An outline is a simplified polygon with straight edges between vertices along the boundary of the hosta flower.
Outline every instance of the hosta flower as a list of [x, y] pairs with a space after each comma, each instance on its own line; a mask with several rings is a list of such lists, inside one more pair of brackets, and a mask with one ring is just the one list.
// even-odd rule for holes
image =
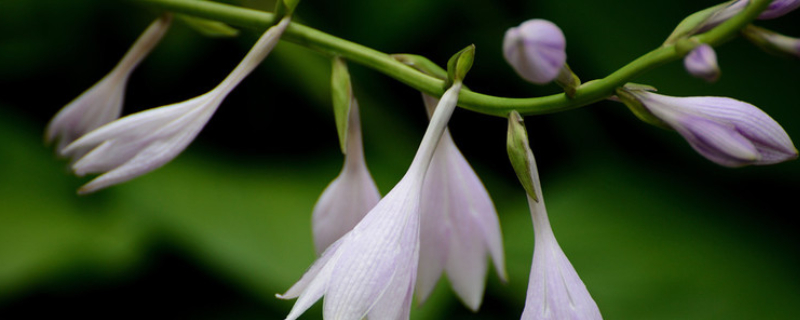
[[768, 52], [781, 56], [789, 57], [797, 59], [800, 59], [800, 39], [777, 33], [757, 26], [750, 25], [742, 30], [742, 35], [756, 45]]
[[[706, 31], [724, 22], [739, 13], [747, 7], [749, 3], [749, 0], [739, 0], [731, 2], [729, 5], [722, 7], [706, 21], [704, 23], [700, 31]], [[773, 0], [764, 11], [762, 11], [756, 19], [765, 20], [772, 19], [780, 17], [800, 7], [800, 0]]]
[[709, 82], [713, 82], [717, 81], [720, 75], [720, 70], [717, 61], [716, 54], [713, 48], [706, 44], [702, 44], [690, 52], [684, 59], [684, 66], [689, 73], [694, 76], [705, 80]]
[[[448, 130], [445, 131], [436, 149], [424, 183], [420, 207], [421, 223], [420, 241], [421, 245], [416, 294], [420, 302], [424, 301], [430, 294], [444, 270], [453, 289], [461, 300], [475, 312], [479, 307], [483, 296], [487, 269], [486, 257], [491, 256], [500, 279], [506, 280], [504, 257], [499, 221], [490, 197], [483, 185], [454, 143]], [[423, 95], [428, 110], [432, 113], [437, 103], [436, 99], [427, 95]]]
[[532, 218], [534, 233], [534, 251], [525, 305], [521, 320], [559, 320], [563, 319], [586, 320], [602, 319], [599, 309], [575, 270], [558, 244], [549, 221], [543, 198], [535, 159], [529, 146], [522, 118], [514, 111], [509, 117], [509, 147], [514, 148], [513, 153], [521, 155], [519, 159], [514, 158], [509, 148], [512, 164], [517, 160], [525, 162], [514, 164], [521, 181], [526, 188], [526, 194]]
[[748, 103], [725, 97], [672, 97], [641, 90], [622, 89], [641, 104], [651, 116], [681, 134], [695, 150], [710, 160], [724, 166], [737, 167], [748, 165], [764, 165], [777, 163], [796, 158], [798, 154], [790, 138], [780, 125], [763, 111]]
[[565, 50], [566, 42], [563, 32], [552, 22], [540, 19], [533, 19], [524, 22], [519, 26], [508, 30], [505, 35], [503, 43], [503, 52], [506, 60], [521, 77], [533, 83], [544, 84], [556, 79], [564, 66], [566, 61], [566, 54]]
[[419, 149], [408, 171], [396, 186], [349, 232], [330, 246], [295, 285], [278, 298], [286, 299], [298, 298], [287, 319], [296, 319], [324, 295], [323, 314], [324, 319], [349, 320], [360, 320], [366, 317], [373, 319], [408, 319], [417, 271], [420, 247], [419, 237], [420, 229], [420, 200], [423, 182], [434, 151], [446, 127], [447, 122], [455, 107], [461, 83], [457, 80], [454, 85], [445, 92], [424, 136]]
[[800, 0], [773, 0], [765, 10], [759, 15], [758, 19], [773, 19], [784, 15], [800, 7]]
[[[557, 320], [566, 319], [587, 320], [602, 319], [599, 309], [582, 281], [557, 242], [548, 218], [541, 192], [538, 177], [535, 178], [538, 202], [529, 196], [527, 197], [533, 222], [535, 243], [532, 265], [529, 280], [525, 306], [521, 318], [523, 320]], [[534, 170], [533, 175], [538, 175]]]
[[111, 72], [90, 88], [60, 110], [48, 124], [45, 135], [45, 139], [47, 143], [58, 140], [57, 150], [61, 151], [64, 147], [86, 133], [118, 118], [121, 114], [125, 89], [128, 78], [137, 65], [148, 55], [165, 34], [168, 29], [172, 19], [172, 14], [165, 14], [154, 22], [144, 31]]
[[324, 191], [314, 207], [312, 218], [312, 224], [315, 247], [318, 254], [322, 254], [326, 248], [353, 228], [380, 200], [380, 194], [366, 166], [363, 149], [357, 101], [352, 97], [350, 108], [346, 149], [344, 165], [340, 174]]
[[64, 148], [61, 155], [76, 157], [86, 153], [73, 164], [73, 169], [78, 176], [94, 173], [104, 173], [80, 188], [79, 193], [87, 193], [135, 178], [160, 167], [174, 158], [187, 147], [204, 126], [230, 91], [262, 61], [276, 44], [280, 36], [290, 21], [286, 17], [277, 25], [272, 27], [264, 33], [242, 61], [223, 82], [207, 93], [183, 102], [147, 110], [124, 117], [91, 131]]

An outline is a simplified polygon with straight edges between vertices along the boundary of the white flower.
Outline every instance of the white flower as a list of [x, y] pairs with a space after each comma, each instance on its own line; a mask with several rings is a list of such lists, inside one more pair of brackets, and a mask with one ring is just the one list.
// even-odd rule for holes
[[710, 45], [706, 44], [701, 44], [701, 45], [692, 50], [684, 59], [684, 65], [686, 69], [691, 75], [705, 80], [709, 82], [713, 82], [717, 81], [720, 75], [720, 70], [717, 61], [716, 53]]
[[790, 138], [780, 125], [763, 111], [748, 103], [725, 97], [672, 97], [641, 90], [632, 90], [624, 89], [642, 104], [650, 114], [683, 136], [697, 152], [710, 160], [723, 166], [734, 167], [749, 165], [764, 165], [777, 163], [797, 158], [798, 153]]
[[67, 145], [86, 133], [118, 118], [121, 114], [125, 89], [128, 78], [137, 65], [146, 57], [163, 37], [169, 27], [172, 20], [172, 14], [165, 14], [155, 21], [144, 31], [111, 72], [90, 88], [60, 110], [48, 124], [45, 135], [45, 140], [48, 144], [58, 139], [57, 151], [61, 151]]
[[353, 96], [350, 104], [346, 149], [344, 165], [338, 177], [329, 184], [315, 205], [312, 216], [312, 225], [315, 247], [318, 254], [322, 254], [326, 248], [353, 228], [380, 200], [380, 194], [367, 168], [364, 157], [358, 105]]
[[[497, 274], [502, 280], [506, 280], [502, 237], [498, 218], [492, 202], [484, 186], [454, 143], [448, 130], [445, 131], [436, 149], [424, 182], [420, 208], [421, 222], [420, 241], [421, 245], [416, 294], [420, 303], [428, 297], [444, 270], [451, 285], [458, 296], [471, 310], [476, 311], [480, 306], [484, 291], [487, 268], [486, 257], [491, 255]], [[433, 97], [422, 94], [429, 113], [432, 113], [438, 101]]]
[[268, 29], [240, 63], [223, 82], [207, 93], [183, 102], [147, 110], [124, 117], [89, 132], [66, 147], [61, 151], [62, 155], [76, 157], [86, 153], [73, 164], [73, 170], [80, 176], [91, 173], [104, 173], [80, 188], [79, 193], [88, 193], [135, 178], [160, 167], [174, 158], [187, 147], [205, 125], [229, 92], [261, 62], [273, 48], [289, 23], [289, 18], [284, 18], [279, 24]]
[[298, 298], [287, 319], [296, 319], [324, 295], [323, 314], [324, 319], [349, 320], [360, 320], [367, 316], [372, 320], [383, 320], [408, 319], [417, 271], [420, 246], [419, 238], [420, 228], [419, 206], [423, 181], [435, 149], [446, 127], [447, 122], [455, 107], [461, 82], [457, 82], [445, 92], [420, 145], [418, 152], [405, 176], [352, 230], [330, 246], [295, 285], [278, 298], [286, 299]]
[[528, 145], [524, 144], [530, 169], [530, 173], [537, 201], [527, 195], [533, 224], [535, 244], [525, 306], [521, 320], [560, 320], [564, 319], [581, 320], [590, 320], [603, 319], [598, 308], [576, 271], [569, 261], [557, 242], [548, 219], [534, 157]]
[[507, 30], [503, 43], [503, 51], [505, 59], [522, 78], [537, 84], [545, 84], [556, 79], [564, 66], [566, 61], [566, 54], [565, 50], [566, 42], [564, 35], [560, 28], [550, 21], [539, 19], [533, 19], [523, 22], [520, 26]]

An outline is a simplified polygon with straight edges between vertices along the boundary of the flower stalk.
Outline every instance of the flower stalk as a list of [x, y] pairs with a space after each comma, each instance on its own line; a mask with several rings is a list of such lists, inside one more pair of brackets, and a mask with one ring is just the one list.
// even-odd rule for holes
[[[564, 93], [532, 98], [512, 98], [493, 96], [472, 91], [464, 88], [459, 95], [458, 105], [472, 111], [494, 116], [505, 117], [514, 109], [523, 115], [535, 115], [555, 113], [582, 107], [612, 96], [617, 88], [646, 72], [664, 64], [683, 58], [689, 52], [685, 50], [676, 50], [676, 43], [660, 47], [641, 56], [604, 78], [583, 83], [576, 91], [574, 97], [570, 98]], [[438, 97], [444, 93], [444, 81], [418, 71], [394, 59], [389, 55], [353, 42], [342, 39], [298, 23], [292, 22], [282, 39], [322, 52], [324, 54], [341, 56], [349, 61], [367, 66], [425, 93]], [[151, 7], [219, 21], [236, 26], [262, 30], [273, 24], [274, 15], [270, 13], [207, 1], [179, 0], [133, 0], [136, 2]], [[712, 46], [718, 45], [734, 36], [743, 28], [757, 17], [769, 4], [771, 0], [753, 0], [742, 12], [711, 30], [702, 34], [692, 37], [699, 44], [706, 43]]]

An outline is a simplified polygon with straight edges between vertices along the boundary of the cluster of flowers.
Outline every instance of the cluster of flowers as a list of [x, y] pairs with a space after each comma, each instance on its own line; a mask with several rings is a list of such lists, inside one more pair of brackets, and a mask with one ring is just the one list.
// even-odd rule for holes
[[[364, 157], [357, 103], [351, 91], [346, 92], [345, 130], [340, 130], [345, 156], [342, 172], [323, 192], [311, 216], [318, 259], [296, 284], [278, 298], [298, 299], [286, 319], [296, 319], [324, 295], [323, 316], [327, 319], [408, 319], [413, 296], [422, 303], [445, 272], [455, 293], [469, 309], [477, 310], [481, 304], [488, 270], [487, 259], [491, 259], [499, 278], [506, 280], [500, 225], [494, 206], [482, 183], [453, 142], [446, 125], [457, 104], [463, 78], [472, 63], [474, 51], [467, 48], [450, 60], [448, 87], [440, 99], [422, 94], [431, 119], [418, 151], [405, 176], [382, 199], [368, 171]], [[46, 140], [57, 141], [58, 154], [72, 158], [72, 168], [77, 175], [102, 173], [80, 189], [79, 193], [88, 193], [144, 175], [170, 161], [186, 148], [212, 116], [225, 97], [268, 55], [290, 23], [290, 16], [283, 17], [263, 34], [230, 75], [208, 93], [182, 102], [143, 111], [120, 118], [126, 81], [135, 67], [154, 48], [171, 24], [171, 14], [164, 14], [145, 31], [120, 62], [106, 77], [62, 109], [47, 126]], [[770, 164], [797, 158], [797, 151], [786, 133], [771, 117], [751, 104], [724, 97], [671, 97], [653, 93], [650, 87], [630, 84], [617, 89], [617, 97], [644, 121], [677, 131], [705, 158], [729, 167]], [[534, 159], [520, 115], [513, 111], [509, 116], [508, 146], [510, 159], [527, 193], [535, 236], [535, 246], [523, 319], [601, 319], [599, 309], [557, 242], [549, 224]], [[545, 20], [530, 20], [505, 33], [503, 55], [520, 76], [538, 85], [555, 81], [570, 95], [579, 90], [580, 82], [566, 64], [565, 36], [557, 26]], [[709, 30], [742, 10], [748, 1], [734, 1], [713, 8], [688, 31], [673, 38], [682, 40]], [[699, 44], [685, 57], [685, 66], [691, 74], [712, 80], [720, 75], [712, 48]], [[799, 53], [798, 45], [786, 45], [788, 41], [751, 26], [744, 33], [759, 45]], [[777, 0], [760, 17], [772, 19], [800, 6], [800, 1]]]

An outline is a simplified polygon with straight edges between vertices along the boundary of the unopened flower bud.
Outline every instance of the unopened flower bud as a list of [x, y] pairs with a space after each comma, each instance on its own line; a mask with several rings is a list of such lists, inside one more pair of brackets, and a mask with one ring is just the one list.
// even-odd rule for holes
[[773, 19], [784, 15], [800, 7], [800, 0], [773, 0], [765, 10], [759, 15], [758, 19], [764, 20], [767, 19]]
[[742, 30], [742, 35], [750, 41], [765, 51], [776, 55], [800, 59], [800, 39], [787, 36], [759, 27], [751, 25]]
[[673, 129], [683, 136], [696, 151], [708, 159], [723, 166], [738, 167], [749, 165], [762, 165], [773, 164], [797, 158], [798, 152], [790, 138], [781, 126], [767, 114], [751, 104], [725, 97], [672, 97], [626, 87], [618, 90], [618, 95], [622, 101], [631, 106], [643, 106], [648, 113], [668, 127]]
[[519, 27], [509, 29], [505, 34], [503, 46], [504, 56], [506, 60], [522, 78], [537, 84], [545, 84], [555, 80], [566, 63], [566, 54], [565, 50], [566, 42], [563, 32], [552, 22], [540, 19], [534, 19], [523, 22]]
[[686, 69], [692, 76], [703, 79], [709, 82], [716, 82], [720, 75], [720, 71], [714, 49], [709, 44], [702, 44], [691, 51], [684, 59], [684, 65]]

